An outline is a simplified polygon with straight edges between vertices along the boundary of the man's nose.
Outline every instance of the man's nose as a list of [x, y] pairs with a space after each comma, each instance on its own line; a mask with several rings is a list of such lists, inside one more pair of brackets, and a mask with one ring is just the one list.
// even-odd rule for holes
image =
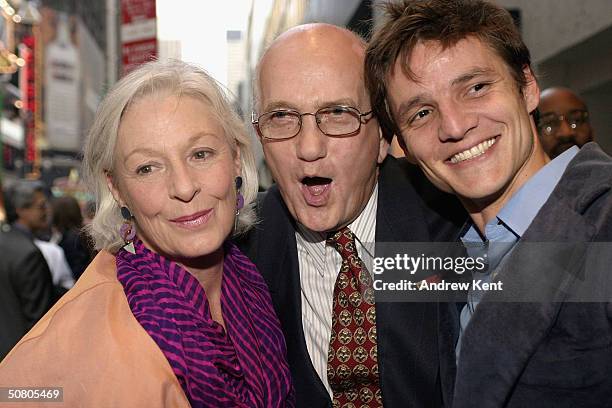
[[440, 118], [439, 139], [444, 142], [461, 140], [469, 130], [477, 126], [478, 119], [477, 115], [464, 109], [460, 102], [450, 101], [437, 107]]
[[302, 126], [299, 134], [295, 137], [296, 149], [296, 153], [298, 158], [305, 161], [315, 161], [326, 156], [327, 150], [328, 136], [322, 133], [317, 125], [315, 116], [312, 114], [307, 114], [302, 116]]
[[554, 135], [558, 138], [562, 138], [575, 135], [576, 131], [575, 126], [573, 128], [565, 117], [560, 122], [558, 127]]

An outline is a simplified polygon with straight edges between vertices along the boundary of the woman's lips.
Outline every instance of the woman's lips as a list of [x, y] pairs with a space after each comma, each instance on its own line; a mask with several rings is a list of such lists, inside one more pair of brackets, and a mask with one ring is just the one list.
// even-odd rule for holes
[[180, 217], [170, 220], [172, 222], [181, 227], [186, 228], [196, 228], [201, 226], [205, 224], [212, 215], [212, 208], [189, 215]]

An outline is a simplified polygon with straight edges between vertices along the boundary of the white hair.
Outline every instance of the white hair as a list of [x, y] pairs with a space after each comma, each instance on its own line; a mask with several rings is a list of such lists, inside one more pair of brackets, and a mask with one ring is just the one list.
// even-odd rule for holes
[[84, 146], [83, 161], [83, 175], [95, 198], [96, 212], [91, 224], [87, 227], [97, 249], [105, 249], [114, 253], [125, 244], [118, 231], [123, 222], [119, 207], [107, 185], [105, 173], [113, 169], [114, 151], [120, 122], [124, 113], [136, 100], [148, 96], [161, 94], [192, 97], [204, 102], [212, 108], [212, 113], [221, 125], [234, 153], [240, 149], [241, 173], [243, 181], [241, 191], [244, 197], [244, 204], [237, 221], [234, 236], [246, 232], [255, 222], [253, 203], [256, 197], [258, 185], [255, 161], [248, 135], [243, 122], [233, 109], [231, 103], [219, 84], [203, 70], [193, 65], [181, 61], [172, 60], [168, 61], [154, 61], [144, 64], [127, 75], [114, 85], [100, 105]]

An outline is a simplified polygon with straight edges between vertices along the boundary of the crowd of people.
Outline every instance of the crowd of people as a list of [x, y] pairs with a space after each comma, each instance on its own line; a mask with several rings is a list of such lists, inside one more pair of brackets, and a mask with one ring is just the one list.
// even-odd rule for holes
[[[255, 75], [252, 123], [276, 184], [258, 195], [256, 165], [246, 127], [215, 80], [198, 67], [180, 61], [148, 62], [119, 81], [102, 100], [84, 149], [83, 172], [95, 198], [96, 215], [84, 228], [80, 205], [67, 196], [49, 202], [43, 185], [22, 181], [6, 189], [7, 222], [0, 237], [1, 344], [0, 387], [62, 386], [64, 406], [271, 407], [600, 407], [612, 402], [612, 337], [611, 278], [605, 273], [612, 250], [612, 159], [594, 142], [586, 103], [569, 89], [558, 87], [540, 91], [527, 48], [507, 11], [485, 0], [404, 0], [386, 3], [382, 19], [368, 43], [345, 28], [320, 23], [297, 26], [278, 36], [261, 57]], [[459, 243], [460, 255], [486, 259], [478, 282], [503, 283], [503, 292], [485, 293], [472, 287], [452, 300], [387, 302], [374, 289], [373, 260], [387, 243], [401, 247], [413, 243]], [[406, 157], [398, 159], [387, 153], [394, 137]], [[444, 282], [450, 275], [433, 274], [421, 282]]]
[[50, 199], [48, 188], [40, 181], [20, 180], [2, 189], [5, 218], [1, 223], [0, 242], [0, 251], [2, 255], [0, 273], [3, 283], [0, 288], [3, 310], [0, 315], [3, 330], [0, 336], [0, 358], [4, 357], [22, 336], [43, 316], [56, 301], [70, 289], [93, 257], [93, 252], [86, 235], [82, 232], [83, 220], [79, 202], [71, 196]]

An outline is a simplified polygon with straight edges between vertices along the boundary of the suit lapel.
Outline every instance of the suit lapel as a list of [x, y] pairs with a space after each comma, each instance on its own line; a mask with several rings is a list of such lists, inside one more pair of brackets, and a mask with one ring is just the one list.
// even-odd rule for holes
[[379, 193], [377, 210], [376, 233], [376, 243], [418, 241], [423, 242], [431, 240], [425, 222], [425, 218], [419, 196], [413, 187], [407, 170], [401, 167], [396, 159], [388, 157], [381, 166], [379, 177]]
[[[266, 279], [270, 292], [277, 293], [282, 289], [296, 292], [298, 297], [292, 300], [291, 314], [299, 307], [299, 273], [297, 262], [297, 252], [295, 244], [295, 238], [292, 221], [288, 215], [288, 211], [282, 202], [277, 187], [273, 186], [266, 194], [260, 206], [259, 215], [263, 221], [255, 227], [258, 231], [257, 248], [257, 259], [263, 273], [267, 273]], [[283, 312], [290, 312], [284, 308]]]
[[[566, 202], [559, 201], [558, 194], [553, 194], [512, 252], [504, 262], [495, 280], [503, 282], [503, 292], [488, 292], [476, 310], [463, 336], [455, 389], [455, 407], [482, 406], [503, 406], [531, 357], [553, 324], [561, 306], [581, 270], [586, 248], [582, 243], [589, 243], [594, 233], [593, 228]], [[533, 244], [538, 243], [538, 254]], [[558, 221], [563, 220], [562, 226]]]
[[[437, 326], [437, 314], [432, 304], [413, 302], [382, 302], [376, 301], [378, 345], [378, 359], [384, 405], [395, 406], [403, 406], [407, 401], [401, 401], [402, 395], [418, 395], [423, 392], [422, 388], [434, 388], [438, 372], [438, 359], [429, 357], [438, 355], [436, 336]], [[381, 254], [381, 244], [392, 242], [429, 242], [430, 237], [419, 197], [413, 187], [408, 175], [395, 159], [388, 157], [381, 167], [379, 178], [379, 193], [377, 209], [375, 254]], [[411, 376], [419, 376], [417, 382], [397, 384], [401, 379], [396, 380], [389, 373], [398, 373], [407, 370], [413, 371]]]
[[298, 393], [297, 397], [305, 401], [316, 396], [303, 396], [299, 394], [300, 389], [309, 390], [316, 389], [323, 398], [327, 398], [328, 394], [313, 365], [307, 349], [302, 321], [300, 276], [295, 233], [295, 224], [283, 202], [277, 187], [273, 186], [267, 193], [261, 206], [260, 213], [263, 223], [259, 226], [258, 251], [259, 267], [261, 271], [269, 271], [270, 275], [265, 277], [268, 283], [275, 309], [281, 323], [286, 340], [288, 351], [288, 358], [294, 376], [300, 376], [294, 380], [302, 383], [304, 387], [295, 389]]

